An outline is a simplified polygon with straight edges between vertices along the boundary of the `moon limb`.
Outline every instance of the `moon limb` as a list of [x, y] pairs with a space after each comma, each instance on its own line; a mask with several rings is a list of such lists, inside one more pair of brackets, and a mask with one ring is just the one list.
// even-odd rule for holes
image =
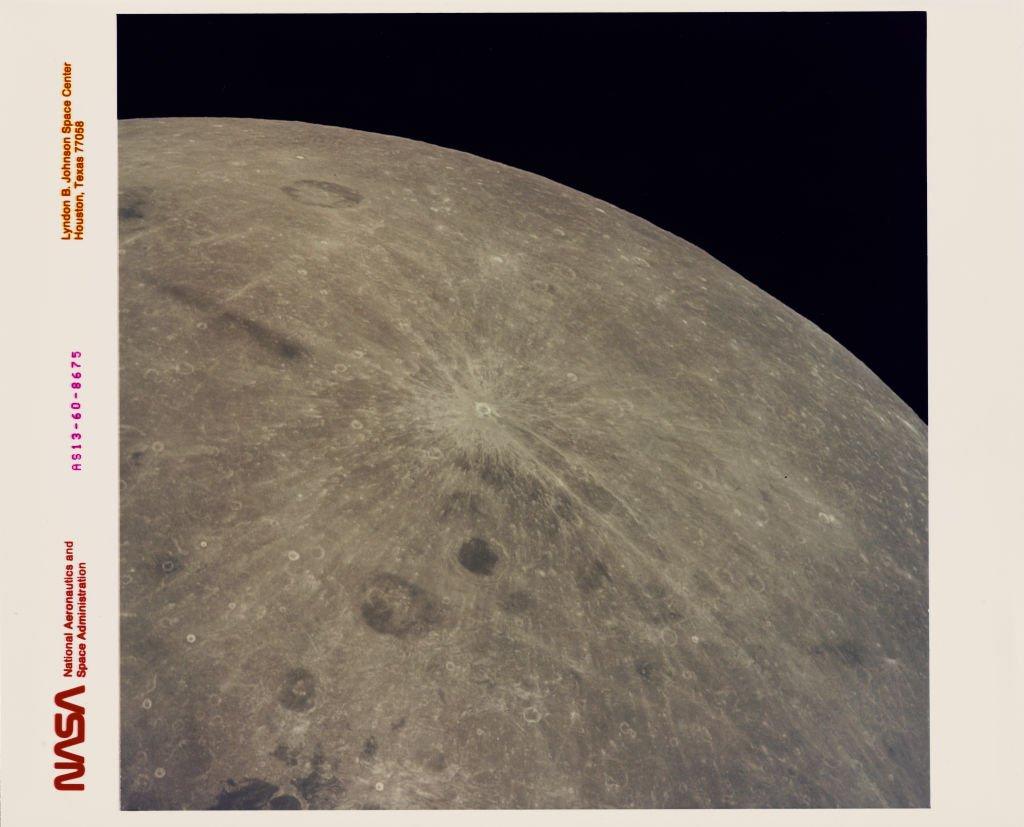
[[698, 249], [626, 212], [536, 176], [475, 157], [398, 138], [297, 123], [220, 119], [121, 121], [121, 390], [122, 742], [122, 806], [127, 809], [837, 807], [926, 806], [928, 802], [927, 428], [879, 379], [826, 334]]

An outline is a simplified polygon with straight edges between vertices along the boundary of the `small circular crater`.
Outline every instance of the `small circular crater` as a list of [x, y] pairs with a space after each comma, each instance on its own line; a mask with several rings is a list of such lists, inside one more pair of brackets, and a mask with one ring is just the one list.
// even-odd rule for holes
[[157, 767], [153, 773], [156, 778], [163, 778], [166, 774], [166, 770], [162, 767]]
[[350, 427], [354, 430], [360, 430], [364, 427], [362, 423], [358, 420], [351, 420]]
[[535, 707], [527, 707], [523, 712], [523, 716], [526, 721], [530, 723], [536, 723], [540, 721], [542, 717], [541, 712]]
[[384, 790], [384, 785], [382, 782], [378, 782], [374, 785], [376, 791], [380, 792]]
[[192, 644], [196, 642], [197, 638], [195, 634], [190, 633], [186, 635], [185, 639], [187, 643]]
[[152, 703], [151, 699], [147, 698], [142, 701], [142, 708], [147, 710], [152, 707]]
[[278, 698], [281, 705], [290, 711], [305, 712], [313, 708], [316, 694], [316, 676], [306, 668], [296, 668], [291, 670], [286, 674], [282, 683]]
[[294, 550], [290, 550], [287, 554], [289, 560], [294, 561], [300, 560], [300, 553]]
[[459, 563], [467, 570], [477, 575], [486, 576], [493, 574], [499, 559], [498, 555], [486, 540], [479, 538], [471, 538], [462, 544], [457, 554]]

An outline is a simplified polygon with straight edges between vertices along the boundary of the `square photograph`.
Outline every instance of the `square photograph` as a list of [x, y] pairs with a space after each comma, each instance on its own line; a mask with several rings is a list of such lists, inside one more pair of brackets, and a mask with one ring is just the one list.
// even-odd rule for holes
[[118, 20], [121, 809], [126, 810], [921, 808], [929, 807], [929, 681], [925, 13], [119, 15]]

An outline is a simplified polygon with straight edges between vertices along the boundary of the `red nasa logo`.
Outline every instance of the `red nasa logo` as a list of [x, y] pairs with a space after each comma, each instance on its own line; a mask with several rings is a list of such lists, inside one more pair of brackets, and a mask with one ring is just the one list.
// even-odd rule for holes
[[59, 760], [54, 762], [54, 768], [57, 772], [53, 781], [55, 789], [62, 791], [81, 791], [85, 789], [84, 781], [75, 781], [85, 776], [85, 756], [71, 750], [85, 741], [85, 707], [69, 700], [85, 691], [85, 686], [81, 685], [57, 693], [54, 698], [54, 703], [64, 712], [58, 711], [54, 717], [54, 731], [58, 739], [54, 746], [54, 754]]

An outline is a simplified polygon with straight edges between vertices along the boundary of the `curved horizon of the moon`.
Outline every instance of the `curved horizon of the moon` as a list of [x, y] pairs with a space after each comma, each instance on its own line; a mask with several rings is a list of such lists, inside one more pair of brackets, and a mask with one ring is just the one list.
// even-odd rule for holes
[[122, 808], [131, 809], [923, 807], [929, 802], [928, 687], [927, 428], [863, 363], [822, 331], [696, 247], [627, 212], [538, 176], [457, 151], [382, 135], [291, 122], [174, 118], [120, 122], [121, 528]]

